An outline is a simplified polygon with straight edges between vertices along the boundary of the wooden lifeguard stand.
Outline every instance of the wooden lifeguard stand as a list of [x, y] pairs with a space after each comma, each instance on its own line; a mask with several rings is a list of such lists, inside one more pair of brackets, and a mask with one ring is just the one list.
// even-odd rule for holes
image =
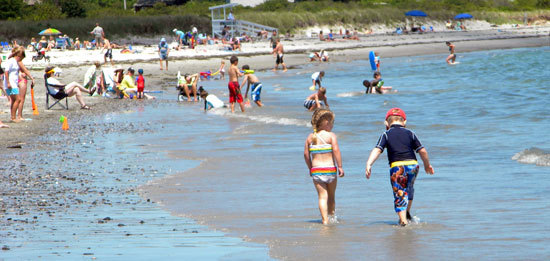
[[[211, 10], [212, 24], [212, 37], [222, 37], [222, 32], [225, 26], [229, 26], [229, 32], [231, 38], [235, 35], [240, 35], [244, 32], [251, 36], [261, 31], [266, 31], [270, 32], [275, 31], [278, 33], [278, 29], [271, 27], [258, 24], [242, 20], [237, 20], [233, 17], [230, 17], [229, 14], [232, 13], [232, 8], [238, 5], [240, 5], [236, 3], [231, 3], [222, 5], [209, 7], [210, 12]], [[229, 8], [229, 11], [225, 10]]]

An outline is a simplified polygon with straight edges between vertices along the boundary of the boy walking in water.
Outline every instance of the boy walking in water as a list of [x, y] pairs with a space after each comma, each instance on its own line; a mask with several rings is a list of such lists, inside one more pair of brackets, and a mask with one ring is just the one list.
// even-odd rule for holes
[[275, 54], [276, 54], [276, 65], [274, 69], [272, 70], [276, 71], [278, 68], [280, 63], [281, 64], [282, 64], [283, 71], [286, 72], [287, 70], [287, 68], [283, 60], [284, 53], [284, 49], [282, 43], [280, 43], [280, 39], [278, 38], [277, 37], [276, 43], [277, 43], [275, 48], [273, 49], [272, 53]]
[[406, 115], [404, 111], [399, 108], [392, 108], [387, 112], [385, 122], [386, 130], [380, 137], [376, 146], [371, 152], [366, 165], [366, 179], [370, 178], [372, 166], [384, 149], [388, 149], [387, 153], [390, 166], [390, 180], [394, 197], [394, 204], [395, 210], [399, 218], [399, 222], [401, 226], [406, 226], [411, 218], [410, 211], [414, 194], [414, 182], [419, 171], [419, 167], [416, 158], [415, 152], [419, 153], [424, 165], [425, 172], [429, 174], [434, 174], [434, 169], [430, 164], [427, 150], [422, 145], [416, 136], [415, 133], [405, 128], [406, 124]]
[[230, 59], [231, 65], [229, 71], [229, 81], [228, 85], [229, 93], [229, 99], [231, 111], [233, 114], [235, 102], [239, 103], [242, 112], [245, 112], [242, 95], [241, 94], [241, 90], [239, 84], [238, 77], [245, 74], [241, 73], [238, 67], [238, 58], [233, 55]]
[[455, 49], [455, 45], [454, 45], [450, 42], [446, 42], [446, 44], [449, 48], [450, 55], [447, 57], [446, 62], [449, 64], [454, 64], [456, 59]]
[[261, 93], [262, 84], [259, 80], [254, 74], [254, 71], [250, 70], [250, 68], [248, 65], [244, 65], [241, 69], [245, 72], [244, 73], [243, 81], [241, 85], [244, 86], [244, 84], [248, 82], [245, 94], [245, 97], [248, 97], [248, 92], [250, 88], [251, 84], [252, 85], [251, 96], [252, 100], [260, 107], [264, 106], [263, 105], [261, 101], [260, 95]]

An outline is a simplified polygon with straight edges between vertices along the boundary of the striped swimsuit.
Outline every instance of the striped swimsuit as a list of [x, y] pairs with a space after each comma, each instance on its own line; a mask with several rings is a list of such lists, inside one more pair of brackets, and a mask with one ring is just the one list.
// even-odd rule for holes
[[[327, 166], [311, 167], [311, 174], [314, 181], [328, 184], [336, 179], [337, 169], [333, 164], [332, 166]], [[315, 144], [317, 145], [310, 144], [309, 151], [311, 155], [317, 154], [321, 154], [332, 153], [332, 145], [323, 140], [316, 132], [315, 135], [319, 140], [323, 142], [322, 144]]]

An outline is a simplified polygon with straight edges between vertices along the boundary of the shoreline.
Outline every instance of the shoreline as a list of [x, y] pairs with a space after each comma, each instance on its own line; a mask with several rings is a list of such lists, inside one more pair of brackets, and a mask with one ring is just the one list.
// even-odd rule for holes
[[[457, 42], [486, 41], [508, 41], [517, 42], [518, 39], [545, 38], [550, 36], [550, 27], [536, 27], [534, 28], [523, 28], [504, 30], [499, 29], [470, 31], [454, 31], [432, 32], [417, 34], [398, 35], [392, 34], [374, 34], [360, 37], [360, 41], [352, 40], [320, 41], [316, 38], [286, 38], [282, 39], [286, 54], [302, 54], [306, 60], [310, 52], [317, 51], [324, 49], [330, 51], [345, 50], [350, 49], [381, 48], [401, 46], [412, 46], [424, 44], [436, 44], [440, 43], [444, 45], [445, 41]], [[220, 43], [212, 45], [199, 45], [195, 49], [171, 50], [169, 56], [169, 62], [176, 62], [185, 61], [190, 59], [198, 61], [223, 58], [227, 59], [232, 55], [243, 57], [251, 57], [265, 55], [270, 55], [271, 49], [267, 40], [263, 40], [251, 43], [242, 43], [243, 52], [222, 51], [224, 45]], [[66, 51], [54, 50], [47, 53], [51, 58], [50, 64], [63, 68], [93, 64], [94, 60], [103, 62], [103, 55], [97, 50]], [[119, 49], [113, 49], [114, 64], [158, 63], [158, 51], [155, 46], [146, 45], [133, 47], [141, 53], [129, 54], [121, 54]], [[32, 62], [30, 54], [23, 62], [30, 68], [37, 68], [42, 69], [45, 65], [44, 61]], [[510, 44], [502, 44], [506, 48], [512, 48], [517, 46]], [[214, 68], [220, 67], [218, 62]]]

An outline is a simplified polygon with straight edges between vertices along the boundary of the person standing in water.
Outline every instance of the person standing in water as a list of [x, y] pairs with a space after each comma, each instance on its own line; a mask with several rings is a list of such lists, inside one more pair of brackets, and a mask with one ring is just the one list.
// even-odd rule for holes
[[284, 49], [282, 43], [281, 43], [279, 38], [277, 38], [276, 43], [277, 43], [275, 48], [273, 49], [272, 53], [276, 55], [276, 65], [274, 69], [272, 70], [276, 71], [278, 69], [279, 65], [280, 64], [281, 64], [284, 72], [288, 71], [287, 70], [287, 68], [285, 64], [283, 59], [284, 53]]
[[390, 169], [390, 181], [394, 197], [394, 208], [399, 218], [399, 224], [405, 227], [412, 218], [410, 214], [414, 193], [414, 183], [419, 171], [419, 166], [416, 157], [415, 152], [419, 154], [423, 162], [425, 173], [433, 175], [435, 170], [430, 163], [427, 151], [416, 136], [414, 132], [405, 128], [407, 121], [405, 112], [399, 108], [392, 108], [387, 113], [385, 119], [386, 130], [380, 137], [375, 147], [371, 152], [366, 164], [366, 178], [370, 180], [372, 166], [386, 147]]
[[238, 58], [235, 56], [231, 56], [230, 61], [231, 65], [229, 69], [229, 80], [228, 84], [229, 94], [229, 99], [231, 111], [233, 114], [234, 110], [235, 102], [239, 103], [242, 112], [246, 112], [243, 104], [243, 98], [241, 94], [241, 86], [240, 88], [238, 77], [245, 75], [239, 71], [238, 64]]
[[456, 59], [455, 49], [455, 45], [454, 45], [450, 42], [447, 41], [446, 44], [449, 48], [450, 54], [447, 58], [446, 61], [448, 64], [454, 64]]
[[318, 109], [313, 113], [311, 122], [313, 129], [313, 133], [309, 134], [305, 142], [304, 155], [305, 162], [307, 166], [318, 194], [318, 204], [322, 219], [322, 223], [325, 225], [336, 222], [335, 211], [335, 192], [337, 184], [337, 175], [344, 178], [344, 171], [342, 165], [342, 160], [336, 135], [331, 132], [334, 122], [335, 117], [333, 112], [327, 109]]

